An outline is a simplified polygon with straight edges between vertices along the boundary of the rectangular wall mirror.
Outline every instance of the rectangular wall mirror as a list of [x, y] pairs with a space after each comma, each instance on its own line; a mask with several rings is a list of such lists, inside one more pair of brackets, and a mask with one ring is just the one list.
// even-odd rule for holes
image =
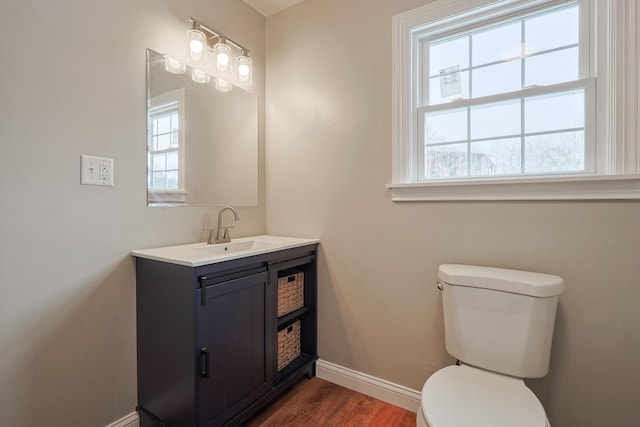
[[192, 78], [192, 69], [187, 65], [184, 73], [178, 74], [165, 70], [165, 56], [147, 48], [147, 201], [149, 206], [257, 206], [258, 198], [258, 96], [235, 87], [231, 92], [222, 93], [215, 89], [213, 78], [206, 84], [195, 82]]

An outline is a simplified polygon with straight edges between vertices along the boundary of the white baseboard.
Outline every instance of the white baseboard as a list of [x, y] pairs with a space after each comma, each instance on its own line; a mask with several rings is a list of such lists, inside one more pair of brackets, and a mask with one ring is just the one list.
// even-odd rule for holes
[[132, 413], [112, 423], [105, 427], [139, 427], [139, 421], [138, 414], [135, 412]]
[[317, 377], [386, 402], [393, 405], [398, 406], [413, 412], [418, 412], [421, 402], [421, 393], [403, 386], [362, 373], [319, 359], [316, 363], [316, 373]]
[[[421, 395], [418, 391], [384, 380], [325, 361], [319, 359], [316, 363], [316, 375], [320, 378], [339, 385], [375, 398], [396, 406], [398, 406], [413, 412], [417, 412], [421, 403]], [[110, 424], [105, 427], [139, 427], [138, 413], [134, 412]]]

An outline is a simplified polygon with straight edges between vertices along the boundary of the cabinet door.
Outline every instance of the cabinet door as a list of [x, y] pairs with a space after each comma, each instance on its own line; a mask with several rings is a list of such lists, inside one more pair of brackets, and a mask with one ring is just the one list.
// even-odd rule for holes
[[200, 289], [197, 301], [205, 304], [200, 305], [198, 324], [198, 333], [199, 353], [197, 354], [199, 383], [199, 426], [219, 426], [232, 418], [269, 390], [271, 386], [273, 373], [270, 366], [272, 341], [266, 339], [266, 332], [271, 326], [268, 316], [270, 304], [268, 288], [268, 274], [264, 272], [206, 286], [204, 301]]

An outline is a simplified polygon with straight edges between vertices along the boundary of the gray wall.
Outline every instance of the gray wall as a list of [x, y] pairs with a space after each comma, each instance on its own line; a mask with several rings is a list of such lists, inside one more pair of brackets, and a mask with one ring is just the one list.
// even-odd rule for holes
[[545, 379], [527, 381], [546, 407], [552, 425], [565, 427], [640, 426], [640, 327], [640, 202], [565, 202], [393, 203], [385, 186], [391, 180], [391, 16], [424, 4], [425, 0], [307, 0], [267, 19], [267, 232], [322, 238], [319, 301], [319, 351], [322, 359], [418, 390], [432, 372], [454, 361], [444, 350], [440, 296], [434, 285], [439, 263], [468, 263], [538, 271], [561, 275], [566, 280], [567, 290], [560, 299], [550, 373]]
[[[0, 425], [15, 427], [102, 427], [132, 412], [136, 404], [134, 263], [128, 253], [133, 249], [194, 242], [204, 238], [201, 228], [215, 223], [217, 208], [146, 208], [146, 183], [145, 48], [181, 55], [184, 51], [184, 37], [190, 15], [247, 45], [256, 63], [256, 92], [264, 100], [265, 19], [240, 0], [188, 0], [85, 1], [3, 0], [0, 4], [0, 196], [2, 204], [0, 226]], [[109, 157], [115, 159], [115, 187], [80, 186], [80, 154]], [[242, 209], [234, 232], [237, 237], [264, 233], [264, 184], [260, 185], [259, 207]], [[264, 183], [264, 111], [261, 107], [260, 179]]]

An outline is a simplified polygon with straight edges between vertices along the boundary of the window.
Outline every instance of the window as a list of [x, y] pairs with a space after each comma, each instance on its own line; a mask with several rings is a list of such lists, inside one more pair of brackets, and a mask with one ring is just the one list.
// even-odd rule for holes
[[427, 31], [419, 36], [423, 60], [419, 69], [422, 95], [418, 112], [418, 181], [446, 178], [482, 176], [499, 176], [593, 171], [593, 150], [587, 150], [585, 123], [593, 123], [593, 119], [585, 121], [585, 104], [594, 105], [595, 99], [589, 79], [580, 79], [581, 75], [588, 74], [588, 64], [581, 70], [578, 50], [588, 50], [588, 40], [580, 42], [579, 7], [575, 2], [567, 6], [532, 13], [485, 27], [459, 31], [452, 36], [438, 37]]
[[149, 110], [148, 147], [147, 153], [148, 169], [147, 182], [150, 203], [184, 203], [185, 199], [184, 170], [184, 136], [183, 101], [184, 95], [182, 90], [175, 90], [152, 98]]
[[[393, 200], [611, 198], [640, 198], [637, 176], [640, 163], [637, 138], [638, 100], [620, 91], [620, 83], [612, 78], [621, 75], [628, 88], [638, 88], [638, 79], [631, 70], [620, 73], [614, 61], [602, 59], [616, 55], [637, 58], [639, 12], [631, 0], [602, 1], [566, 0], [445, 1], [441, 0], [394, 17], [394, 173], [392, 187]], [[635, 107], [635, 117], [615, 116], [616, 106]], [[613, 34], [612, 29], [621, 24], [621, 19], [630, 31]], [[606, 34], [607, 43], [595, 38], [596, 30], [599, 36]], [[621, 127], [626, 127], [622, 135], [616, 133]], [[618, 94], [610, 94], [612, 87], [617, 88]]]

